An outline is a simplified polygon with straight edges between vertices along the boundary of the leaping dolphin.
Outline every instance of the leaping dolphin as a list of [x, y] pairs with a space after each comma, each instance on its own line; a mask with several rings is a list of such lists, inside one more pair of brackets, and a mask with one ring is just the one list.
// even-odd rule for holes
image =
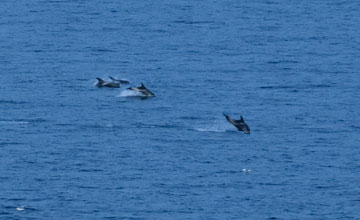
[[109, 82], [105, 81], [104, 80], [100, 78], [95, 78], [99, 81], [95, 84], [95, 86], [100, 88], [101, 87], [119, 88], [120, 88], [120, 83], [113, 82]]
[[109, 77], [113, 82], [117, 82], [121, 84], [129, 84], [130, 82], [126, 80], [120, 80], [122, 79], [119, 80], [114, 78], [110, 76]]
[[229, 117], [229, 116], [224, 113], [223, 114], [226, 118], [227, 121], [233, 125], [239, 130], [237, 131], [242, 131], [246, 134], [250, 134], [250, 130], [249, 126], [245, 123], [243, 118], [244, 117], [240, 116], [240, 120], [234, 120]]
[[150, 90], [145, 87], [143, 83], [142, 82], [140, 87], [130, 87], [126, 90], [132, 90], [138, 92], [139, 92], [145, 97], [155, 97], [155, 94], [150, 91]]

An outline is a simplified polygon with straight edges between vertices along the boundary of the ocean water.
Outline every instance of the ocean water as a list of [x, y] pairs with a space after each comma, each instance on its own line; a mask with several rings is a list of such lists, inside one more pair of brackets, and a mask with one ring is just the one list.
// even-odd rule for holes
[[[0, 88], [0, 219], [127, 219], [131, 220], [190, 219], [203, 220], [220, 219], [360, 219], [360, 135], [360, 62], [360, 27], [359, 22], [360, 2], [335, 0], [303, 1], [286, 0], [160, 1], [6, 0], [0, 2], [0, 74], [2, 82]], [[109, 75], [131, 81], [119, 89], [93, 87], [96, 76], [106, 79]], [[223, 112], [237, 119], [242, 115], [253, 132], [249, 135], [239, 132], [224, 119]], [[138, 86], [143, 82], [157, 97], [145, 99], [134, 97], [125, 90], [129, 86]]]

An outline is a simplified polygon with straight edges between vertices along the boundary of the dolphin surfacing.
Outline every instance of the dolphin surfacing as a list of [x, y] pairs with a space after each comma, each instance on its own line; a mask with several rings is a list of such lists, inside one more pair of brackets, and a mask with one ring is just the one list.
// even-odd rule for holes
[[231, 116], [229, 116], [224, 113], [223, 114], [228, 122], [234, 126], [239, 130], [237, 131], [242, 131], [246, 134], [250, 134], [250, 129], [248, 125], [246, 124], [242, 116], [240, 116], [240, 120], [235, 120], [231, 118], [229, 117]]
[[113, 77], [109, 76], [110, 79], [114, 82], [116, 82], [122, 84], [129, 84], [130, 82], [129, 81], [120, 79], [121, 80], [116, 79]]
[[104, 80], [100, 78], [95, 78], [99, 81], [94, 85], [99, 88], [103, 87], [116, 88], [120, 88], [120, 83], [114, 82], [115, 81], [111, 82], [105, 81]]
[[143, 83], [142, 82], [140, 87], [130, 87], [126, 90], [130, 90], [135, 91], [140, 93], [145, 97], [155, 97], [155, 94], [150, 91], [150, 90], [145, 87]]

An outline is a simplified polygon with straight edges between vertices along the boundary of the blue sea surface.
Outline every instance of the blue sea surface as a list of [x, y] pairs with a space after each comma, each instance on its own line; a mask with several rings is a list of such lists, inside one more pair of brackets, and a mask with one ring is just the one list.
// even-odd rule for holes
[[[0, 220], [24, 219], [28, 220], [51, 219], [197, 220], [280, 219], [360, 219], [360, 61], [360, 1], [326, 0], [311, 1], [279, 0], [209, 0], [145, 1], [25, 0], [2, 0], [0, 4], [0, 160]], [[116, 88], [95, 88], [96, 76], [109, 80], [108, 76], [130, 80], [131, 84]], [[140, 86], [141, 82], [157, 96], [152, 98], [141, 99], [127, 95], [127, 86]], [[225, 120], [223, 112], [236, 119], [242, 115], [252, 131], [250, 135], [243, 134]]]

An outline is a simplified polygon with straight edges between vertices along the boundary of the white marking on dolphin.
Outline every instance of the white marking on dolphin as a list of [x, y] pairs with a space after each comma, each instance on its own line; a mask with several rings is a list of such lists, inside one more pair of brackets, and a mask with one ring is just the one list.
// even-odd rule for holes
[[105, 81], [104, 80], [100, 78], [95, 78], [99, 81], [95, 84], [95, 86], [100, 88], [103, 87], [118, 88], [120, 88], [120, 83], [115, 82], [111, 82]]
[[145, 97], [155, 97], [155, 94], [150, 91], [150, 90], [145, 87], [143, 83], [142, 82], [140, 87], [130, 87], [126, 90], [130, 90], [135, 91], [140, 93]]

